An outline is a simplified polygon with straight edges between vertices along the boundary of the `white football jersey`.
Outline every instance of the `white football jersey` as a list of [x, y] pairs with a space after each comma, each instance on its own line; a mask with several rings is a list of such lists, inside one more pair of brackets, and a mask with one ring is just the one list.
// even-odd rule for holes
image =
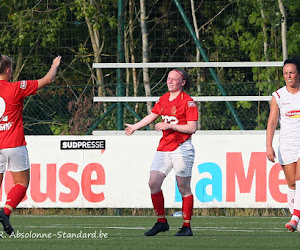
[[300, 145], [300, 91], [296, 94], [292, 94], [287, 90], [286, 85], [278, 90], [272, 93], [272, 96], [274, 96], [277, 102], [278, 106], [280, 110], [279, 118], [280, 126], [280, 143], [287, 143], [293, 145]]

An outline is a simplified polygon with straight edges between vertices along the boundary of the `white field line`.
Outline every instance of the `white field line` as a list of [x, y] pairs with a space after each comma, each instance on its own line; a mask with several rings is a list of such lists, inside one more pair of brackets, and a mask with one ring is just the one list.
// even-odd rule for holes
[[[195, 231], [217, 231], [222, 232], [220, 231], [241, 232], [280, 232], [284, 230], [286, 231], [285, 228], [274, 228], [270, 229], [262, 228], [253, 228], [243, 229], [236, 227], [192, 227], [192, 230]], [[130, 230], [134, 230], [149, 229], [148, 227], [105, 227], [108, 229]], [[178, 230], [178, 228], [176, 227], [170, 227], [171, 230]]]
[[[65, 217], [68, 218], [72, 217], [77, 218], [127, 218], [133, 217], [136, 218], [156, 218], [156, 216], [132, 216], [122, 215], [118, 216], [96, 215], [25, 215], [15, 214], [17, 215], [13, 215], [13, 217], [40, 217], [38, 218], [47, 217], [61, 218]], [[278, 219], [279, 217], [274, 216], [273, 217], [267, 216], [266, 217], [262, 216], [217, 216], [193, 216], [193, 218], [204, 218], [202, 219], [209, 218], [219, 218], [234, 219], [238, 218], [251, 219], [264, 219], [262, 220], [270, 219], [274, 219], [274, 218]], [[280, 217], [281, 218], [290, 218], [290, 216], [285, 216], [287, 217]], [[169, 217], [173, 217], [171, 216], [166, 216]]]
[[[52, 217], [57, 218], [68, 218], [72, 217], [77, 218], [123, 218], [127, 217], [142, 218], [147, 218], [151, 217], [156, 218], [155, 216], [120, 216], [115, 216], [97, 215], [22, 215], [18, 214], [16, 215], [12, 215], [15, 217], [27, 217], [48, 218]], [[256, 217], [251, 217], [254, 218]], [[211, 218], [213, 218], [212, 216]]]
[[[252, 227], [259, 222], [252, 221], [248, 221], [247, 224], [253, 224], [251, 228], [246, 228], [244, 229], [240, 227], [213, 227], [209, 226], [199, 227], [192, 227], [192, 231], [214, 231], [219, 232], [223, 231], [240, 232], [274, 232], [278, 233], [279, 232], [286, 231], [285, 227], [281, 228], [273, 228], [265, 229], [267, 228]], [[71, 218], [69, 217], [78, 218], [111, 218], [122, 217], [147, 218], [151, 217], [156, 218], [155, 216], [113, 216], [91, 215], [14, 215], [14, 217], [28, 217], [33, 218], [31, 217], [42, 218]], [[59, 224], [39, 226], [15, 226], [18, 228], [27, 229], [25, 228], [32, 229], [41, 229], [45, 228], [52, 229], [50, 228], [59, 229], [70, 229], [74, 228], [79, 229], [98, 229], [103, 227], [99, 226], [95, 226], [94, 224], [83, 224]], [[108, 226], [107, 226], [102, 229], [108, 229], [131, 230], [146, 230], [150, 227], [144, 227], [140, 226], [136, 227]], [[250, 217], [245, 217], [241, 216], [241, 217], [235, 216], [237, 217], [215, 216], [201, 216], [201, 219], [210, 218], [219, 219], [224, 218], [228, 219], [245, 218], [247, 221], [249, 218]], [[277, 217], [263, 217], [259, 216], [257, 217], [251, 217], [251, 219], [264, 219], [266, 222], [268, 219], [279, 218]], [[171, 227], [169, 229], [178, 230], [178, 227]], [[199, 217], [194, 216], [198, 219]]]
[[[268, 229], [264, 228], [245, 228], [245, 229], [238, 227], [192, 227], [193, 232], [194, 231], [207, 231], [224, 232], [222, 231], [229, 232], [274, 232], [278, 233], [279, 232], [286, 231], [286, 229], [284, 228], [272, 228]], [[17, 228], [32, 229], [41, 229], [45, 228], [50, 229], [52, 228], [57, 229], [98, 229], [102, 227], [91, 225], [84, 225], [80, 224], [76, 225], [72, 224], [73, 225], [59, 224], [53, 224], [55, 225], [47, 226], [20, 226]], [[146, 230], [150, 228], [148, 227], [144, 227], [140, 226], [136, 227], [132, 227], [112, 226], [105, 226], [107, 227], [103, 227], [103, 229], [108, 229], [129, 230]], [[171, 230], [178, 230], [178, 227], [170, 227]]]

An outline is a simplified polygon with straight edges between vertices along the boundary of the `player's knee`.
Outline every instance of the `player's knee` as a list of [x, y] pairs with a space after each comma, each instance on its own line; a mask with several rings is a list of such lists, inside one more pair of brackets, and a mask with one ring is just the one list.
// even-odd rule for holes
[[151, 191], [151, 193], [156, 193], [160, 191], [161, 189], [161, 187], [159, 183], [154, 181], [149, 181], [148, 184]]
[[155, 181], [151, 180], [149, 180], [148, 185], [150, 189], [154, 188], [156, 185]]
[[183, 197], [187, 196], [191, 194], [191, 190], [189, 186], [184, 185], [182, 186], [178, 185], [179, 192], [181, 193], [182, 197]]

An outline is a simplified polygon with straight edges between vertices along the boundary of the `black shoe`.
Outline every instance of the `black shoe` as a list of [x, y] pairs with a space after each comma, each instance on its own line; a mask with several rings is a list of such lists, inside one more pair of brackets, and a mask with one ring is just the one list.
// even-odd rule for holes
[[174, 236], [193, 236], [193, 235], [192, 231], [190, 227], [185, 226], [181, 228], [180, 229]]
[[5, 214], [3, 208], [0, 212], [0, 222], [2, 223], [4, 231], [9, 235], [11, 235], [14, 231], [9, 221], [9, 216], [8, 216]]
[[160, 232], [164, 232], [169, 230], [169, 226], [167, 220], [165, 223], [159, 222], [156, 223], [153, 228], [152, 228], [148, 231], [144, 233], [147, 236], [154, 236], [158, 233]]

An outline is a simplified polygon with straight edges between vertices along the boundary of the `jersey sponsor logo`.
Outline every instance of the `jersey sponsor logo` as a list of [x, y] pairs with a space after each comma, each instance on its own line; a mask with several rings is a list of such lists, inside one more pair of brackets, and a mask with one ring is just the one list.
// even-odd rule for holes
[[78, 149], [105, 149], [105, 140], [63, 140], [60, 142], [61, 148], [61, 150]]
[[293, 111], [289, 111], [285, 113], [285, 117], [286, 116], [290, 118], [299, 118], [300, 116], [300, 110], [291, 110]]
[[195, 102], [193, 101], [188, 101], [188, 107], [197, 107]]
[[10, 129], [12, 126], [13, 122], [7, 122], [9, 123], [0, 124], [0, 131], [6, 131], [10, 130]]
[[20, 86], [21, 89], [26, 89], [27, 87], [27, 81], [21, 81]]
[[162, 118], [165, 123], [176, 124], [178, 123], [178, 119], [174, 116], [162, 115]]

